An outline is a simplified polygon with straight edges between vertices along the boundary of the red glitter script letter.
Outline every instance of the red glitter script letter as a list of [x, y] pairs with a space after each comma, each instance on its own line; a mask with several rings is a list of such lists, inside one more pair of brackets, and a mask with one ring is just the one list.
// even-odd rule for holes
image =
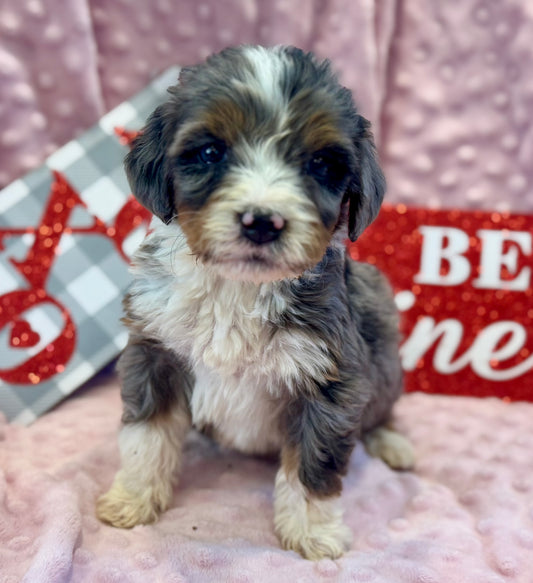
[[[68, 310], [45, 291], [45, 285], [54, 261], [62, 234], [69, 231], [66, 225], [73, 210], [78, 205], [85, 206], [84, 202], [61, 174], [54, 171], [54, 178], [46, 208], [37, 229], [8, 229], [0, 231], [0, 248], [3, 237], [29, 233], [35, 236], [34, 242], [25, 259], [21, 261], [11, 259], [11, 263], [26, 280], [31, 287], [10, 292], [0, 296], [0, 330], [11, 324], [10, 345], [14, 348], [30, 348], [39, 344], [40, 338], [23, 317], [24, 313], [37, 306], [44, 304], [51, 304], [57, 307], [61, 313], [63, 321], [62, 330], [55, 339], [21, 364], [9, 369], [0, 369], [0, 378], [9, 383], [18, 384], [36, 384], [62, 371], [73, 353], [76, 337], [76, 328]], [[94, 229], [100, 231], [103, 225], [99, 219], [95, 218]]]

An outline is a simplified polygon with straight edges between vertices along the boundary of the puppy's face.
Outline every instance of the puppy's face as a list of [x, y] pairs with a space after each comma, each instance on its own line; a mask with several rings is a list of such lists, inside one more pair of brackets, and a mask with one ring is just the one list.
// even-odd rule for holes
[[339, 85], [326, 63], [319, 63], [311, 56], [292, 48], [241, 47], [227, 50], [210, 58], [205, 65], [182, 71], [179, 85], [170, 89], [173, 98], [154, 112], [126, 160], [127, 173], [134, 192], [144, 205], [166, 222], [178, 221], [191, 249], [203, 263], [229, 278], [258, 282], [297, 276], [320, 261], [334, 233], [349, 224], [349, 235], [354, 240], [377, 213], [384, 193], [384, 179], [377, 164], [368, 122], [356, 113], [350, 93]]

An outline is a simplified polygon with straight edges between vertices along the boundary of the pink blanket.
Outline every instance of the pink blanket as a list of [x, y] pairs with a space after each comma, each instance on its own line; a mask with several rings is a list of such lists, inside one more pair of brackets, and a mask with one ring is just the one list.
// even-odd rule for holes
[[4, 582], [45, 583], [76, 582], [127, 583], [159, 581], [167, 583], [289, 581], [403, 583], [529, 583], [533, 580], [533, 484], [531, 480], [533, 441], [533, 404], [415, 394], [405, 395], [397, 406], [397, 421], [414, 442], [419, 460], [413, 473], [396, 473], [358, 447], [353, 455], [343, 494], [346, 521], [355, 534], [353, 547], [341, 560], [312, 563], [279, 548], [272, 526], [272, 497], [276, 463], [222, 451], [202, 437], [192, 435], [187, 445], [183, 478], [174, 495], [172, 506], [156, 524], [122, 531], [100, 524], [94, 516], [94, 500], [110, 483], [118, 462], [116, 431], [121, 413], [117, 379], [108, 374], [26, 429], [1, 423], [0, 526], [0, 580]]
[[332, 60], [344, 83], [354, 91], [363, 114], [373, 120], [389, 185], [388, 201], [531, 212], [533, 208], [533, 123], [533, 13], [527, 0], [463, 0], [459, 3], [436, 0], [335, 0], [198, 0], [117, 1], [99, 0], [3, 0], [0, 7], [0, 187], [38, 165], [58, 147], [97, 121], [106, 111], [132, 96], [169, 65], [189, 65], [228, 45], [242, 43], [295, 44]]

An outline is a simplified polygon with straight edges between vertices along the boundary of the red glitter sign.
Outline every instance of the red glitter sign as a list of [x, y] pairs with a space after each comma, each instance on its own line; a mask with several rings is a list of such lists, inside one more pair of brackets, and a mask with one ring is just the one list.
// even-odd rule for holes
[[533, 400], [533, 328], [532, 245], [533, 217], [509, 214], [475, 211], [411, 209], [400, 205], [384, 207], [376, 221], [356, 243], [348, 245], [351, 255], [356, 259], [373, 263], [387, 274], [395, 289], [397, 303], [402, 313], [402, 361], [406, 376], [407, 390], [471, 396], [496, 396], [511, 400]]
[[[402, 361], [406, 376], [407, 390], [474, 396], [497, 396], [512, 400], [533, 400], [533, 293], [531, 272], [533, 217], [476, 211], [411, 209], [400, 206], [384, 206], [377, 220], [355, 244], [349, 244], [349, 251], [354, 258], [375, 264], [388, 275], [395, 289], [397, 303], [402, 313]], [[38, 345], [40, 338], [23, 315], [32, 308], [49, 303], [59, 309], [63, 322], [61, 330], [55, 339], [23, 362], [10, 368], [0, 368], [0, 379], [11, 384], [38, 384], [64, 371], [75, 350], [77, 330], [68, 306], [64, 306], [46, 290], [62, 236], [71, 233], [103, 236], [111, 240], [118, 255], [128, 261], [123, 245], [127, 236], [142, 223], [148, 222], [151, 215], [130, 196], [116, 215], [112, 224], [106, 224], [95, 215], [89, 227], [69, 227], [69, 220], [74, 208], [87, 206], [61, 173], [54, 172], [54, 178], [39, 225], [0, 229], [0, 251], [4, 238], [33, 234], [35, 239], [23, 260], [9, 259], [26, 283], [26, 287], [0, 295], [0, 330], [7, 328], [9, 348], [27, 349]], [[128, 144], [138, 133], [119, 129], [115, 132], [124, 144]]]

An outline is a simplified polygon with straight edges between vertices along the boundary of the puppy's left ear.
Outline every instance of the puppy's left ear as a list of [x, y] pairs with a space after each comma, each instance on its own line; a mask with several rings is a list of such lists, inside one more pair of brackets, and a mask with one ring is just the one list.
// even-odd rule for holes
[[349, 219], [348, 230], [350, 241], [355, 241], [369, 224], [374, 220], [378, 213], [386, 190], [385, 178], [378, 162], [377, 154], [370, 126], [370, 122], [361, 116], [358, 116], [358, 134], [354, 142], [358, 159], [358, 174], [350, 186], [345, 198], [349, 204]]
[[166, 223], [170, 222], [175, 214], [174, 202], [175, 196], [172, 172], [170, 171], [167, 153], [174, 135], [175, 129], [168, 102], [155, 110], [150, 117], [140, 135], [133, 141], [132, 148], [125, 159], [125, 167], [128, 180], [134, 195], [140, 203]]

